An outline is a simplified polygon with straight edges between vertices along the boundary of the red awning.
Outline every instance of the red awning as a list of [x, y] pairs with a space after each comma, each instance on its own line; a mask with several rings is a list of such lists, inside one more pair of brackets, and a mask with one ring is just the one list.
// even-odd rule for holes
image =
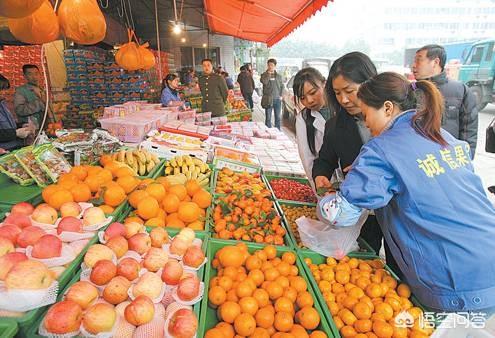
[[209, 26], [213, 32], [225, 34], [248, 40], [267, 43], [269, 47], [272, 46], [286, 36], [303, 23], [317, 11], [327, 4], [329, 0], [204, 0], [205, 7]]

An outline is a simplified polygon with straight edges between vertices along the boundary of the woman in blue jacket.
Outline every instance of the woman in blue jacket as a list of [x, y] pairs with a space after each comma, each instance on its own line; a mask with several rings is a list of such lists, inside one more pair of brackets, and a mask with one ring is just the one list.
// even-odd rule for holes
[[161, 103], [163, 107], [182, 105], [181, 99], [180, 99], [178, 91], [179, 85], [179, 77], [175, 74], [168, 74], [162, 82], [162, 88], [163, 86], [161, 97]]
[[[348, 217], [354, 213], [359, 214], [361, 208], [375, 210], [386, 240], [408, 284], [421, 302], [432, 309], [444, 311], [477, 311], [492, 314], [495, 309], [495, 209], [488, 199], [478, 176], [474, 173], [469, 146], [466, 142], [458, 140], [441, 128], [441, 117], [444, 109], [443, 98], [435, 85], [428, 81], [409, 82], [406, 78], [398, 74], [389, 72], [380, 74], [361, 85], [358, 94], [367, 125], [374, 136], [361, 150], [333, 203], [328, 202], [336, 196], [328, 196], [320, 202], [320, 208], [324, 206], [323, 218], [336, 225], [345, 226], [352, 225]], [[422, 99], [420, 109], [416, 110], [418, 92]]]

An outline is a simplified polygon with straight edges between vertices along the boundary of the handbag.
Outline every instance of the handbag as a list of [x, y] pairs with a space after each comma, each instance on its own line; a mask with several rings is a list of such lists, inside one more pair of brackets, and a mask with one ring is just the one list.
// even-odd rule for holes
[[268, 94], [266, 94], [262, 96], [261, 103], [261, 107], [265, 109], [269, 108], [273, 106], [273, 96]]
[[491, 153], [495, 153], [495, 120], [494, 118], [488, 127], [487, 126], [486, 132], [486, 136], [485, 151]]

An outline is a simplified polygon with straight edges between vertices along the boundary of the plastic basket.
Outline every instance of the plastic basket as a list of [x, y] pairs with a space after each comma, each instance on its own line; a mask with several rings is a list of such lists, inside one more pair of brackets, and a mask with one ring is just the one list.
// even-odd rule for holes
[[0, 337], [5, 338], [11, 338], [15, 336], [18, 330], [18, 325], [16, 321], [11, 319], [4, 319], [0, 320]]
[[284, 176], [266, 175], [267, 174], [263, 175], [266, 184], [272, 193], [275, 199], [282, 201], [288, 201], [295, 202], [306, 205], [316, 205], [316, 203], [305, 202], [303, 201], [287, 200], [281, 199], [277, 197], [270, 183], [272, 180], [277, 179], [285, 179], [295, 181], [299, 183], [303, 184], [309, 187], [311, 187], [311, 186], [308, 179], [295, 177]]

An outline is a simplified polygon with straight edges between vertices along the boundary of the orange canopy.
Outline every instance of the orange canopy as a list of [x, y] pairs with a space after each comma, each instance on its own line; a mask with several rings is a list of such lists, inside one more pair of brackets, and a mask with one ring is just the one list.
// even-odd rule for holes
[[327, 4], [329, 0], [204, 0], [209, 26], [212, 31], [233, 36], [252, 41], [264, 42], [271, 46], [279, 41], [286, 36], [303, 23], [317, 11]]

